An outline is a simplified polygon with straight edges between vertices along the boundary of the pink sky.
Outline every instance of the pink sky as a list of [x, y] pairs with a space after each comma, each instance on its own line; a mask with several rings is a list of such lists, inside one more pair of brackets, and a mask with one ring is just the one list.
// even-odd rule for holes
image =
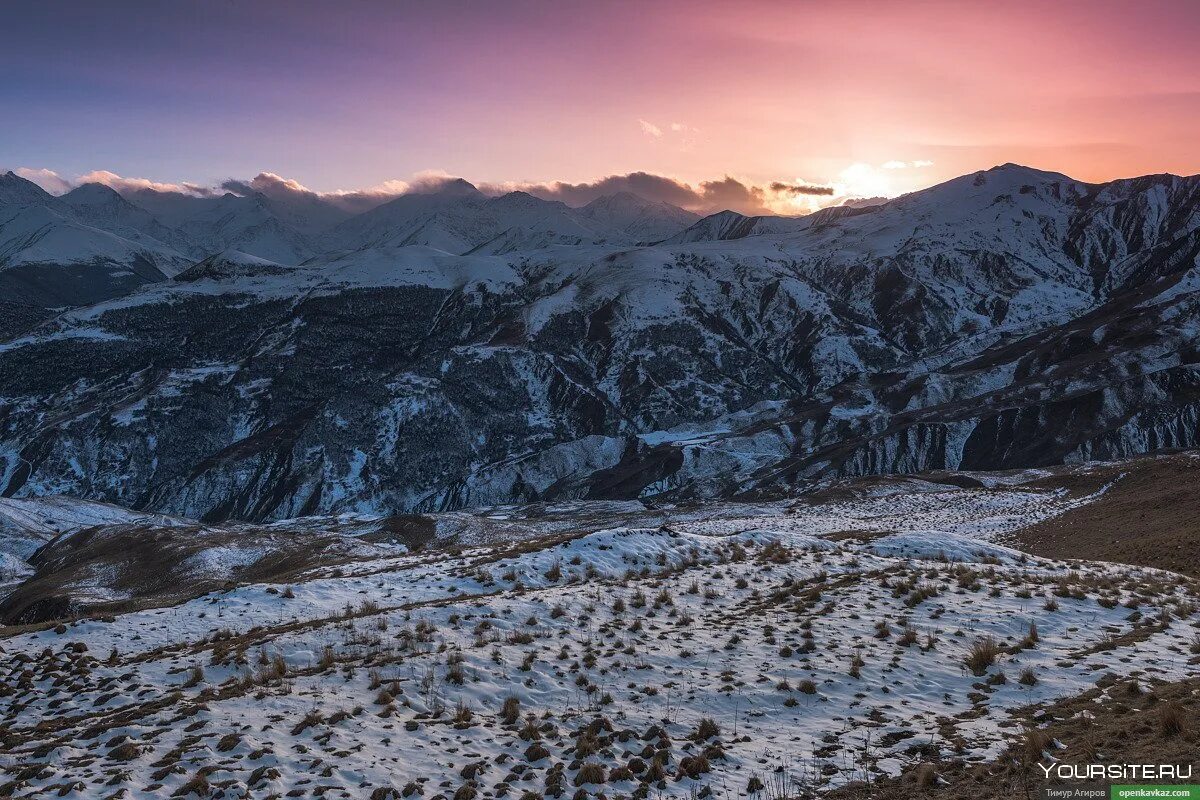
[[[1093, 181], [1157, 172], [1200, 173], [1200, 2], [886, 2], [879, 0], [772, 3], [654, 2], [348, 3], [237, 4], [190, 16], [176, 4], [114, 10], [74, 25], [91, 33], [72, 42], [38, 10], [16, 20], [18, 45], [2, 65], [18, 70], [13, 99], [26, 112], [0, 135], [0, 161], [74, 176], [99, 169], [156, 180], [208, 182], [270, 170], [322, 191], [370, 186], [432, 168], [480, 182], [584, 181], [641, 170], [696, 183], [729, 175], [762, 186], [775, 181], [834, 184], [839, 194], [895, 194], [1010, 160]], [[48, 69], [21, 74], [20, 59], [50, 44], [61, 54]]]

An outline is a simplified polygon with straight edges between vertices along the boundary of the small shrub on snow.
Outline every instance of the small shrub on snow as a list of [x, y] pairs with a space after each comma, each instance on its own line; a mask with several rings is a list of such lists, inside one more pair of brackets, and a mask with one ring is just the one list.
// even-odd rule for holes
[[966, 667], [970, 669], [974, 675], [979, 676], [983, 675], [989, 667], [995, 663], [1002, 651], [1000, 644], [993, 637], [986, 636], [978, 639], [973, 643], [964, 661]]
[[505, 724], [515, 724], [519, 718], [520, 710], [520, 699], [511, 695], [504, 698], [501, 709], [500, 716], [501, 721]]
[[712, 718], [704, 717], [699, 722], [695, 731], [690, 738], [697, 742], [702, 742], [710, 738], [716, 737], [720, 735], [720, 727]]
[[579, 769], [575, 777], [574, 782], [575, 786], [582, 786], [592, 784], [602, 784], [607, 782], [607, 774], [603, 765], [595, 762], [585, 762]]

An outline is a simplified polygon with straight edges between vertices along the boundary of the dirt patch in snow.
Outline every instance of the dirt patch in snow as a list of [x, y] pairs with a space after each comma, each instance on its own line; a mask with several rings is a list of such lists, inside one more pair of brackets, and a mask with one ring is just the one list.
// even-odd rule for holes
[[30, 560], [37, 572], [0, 602], [0, 618], [7, 624], [26, 625], [85, 614], [114, 614], [155, 605], [167, 604], [244, 582], [261, 581], [284, 581], [301, 572], [318, 566], [342, 563], [377, 553], [375, 546], [335, 535], [297, 534], [266, 528], [230, 531], [194, 526], [156, 528], [138, 524], [95, 527], [54, 539]]
[[1108, 486], [1102, 495], [1059, 516], [1028, 527], [1016, 535], [1015, 546], [1033, 554], [1052, 558], [1101, 560], [1164, 569], [1193, 577], [1200, 576], [1200, 458], [1180, 454], [1111, 464], [1089, 470], [1046, 478], [1041, 483], [1066, 488], [1074, 494], [1090, 494]]

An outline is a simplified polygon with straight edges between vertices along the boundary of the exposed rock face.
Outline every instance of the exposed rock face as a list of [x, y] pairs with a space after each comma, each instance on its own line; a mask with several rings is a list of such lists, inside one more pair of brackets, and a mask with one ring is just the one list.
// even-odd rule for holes
[[587, 245], [509, 252], [507, 246], [463, 255], [396, 243], [309, 260], [302, 267], [220, 258], [129, 296], [64, 314], [0, 346], [0, 495], [63, 493], [189, 517], [262, 520], [336, 511], [422, 511], [542, 499], [720, 496], [779, 491], [812, 478], [918, 470], [1034, 466], [1197, 445], [1200, 272], [1200, 179], [1156, 176], [1095, 186], [1007, 164], [873, 207], [840, 209], [785, 223], [759, 222], [733, 240], [723, 219], [715, 242], [693, 234], [651, 247]]

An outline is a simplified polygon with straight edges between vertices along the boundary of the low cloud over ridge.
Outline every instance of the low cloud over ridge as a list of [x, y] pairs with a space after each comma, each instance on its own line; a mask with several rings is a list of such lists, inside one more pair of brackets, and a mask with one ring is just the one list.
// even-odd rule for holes
[[668, 203], [699, 213], [711, 213], [723, 210], [731, 210], [746, 214], [755, 215], [779, 213], [770, 206], [784, 194], [775, 189], [776, 184], [763, 187], [745, 183], [728, 175], [720, 179], [704, 181], [694, 185], [665, 176], [640, 171], [619, 175], [612, 175], [588, 182], [517, 183], [480, 186], [481, 190], [492, 194], [507, 190], [521, 190], [544, 199], [561, 201], [571, 206], [582, 206], [599, 197], [625, 191], [634, 193], [648, 200]]
[[[730, 210], [750, 215], [797, 213], [812, 209], [797, 204], [797, 198], [811, 198], [814, 203], [825, 205], [819, 198], [831, 198], [838, 194], [834, 187], [800, 181], [776, 181], [759, 186], [728, 175], [694, 184], [642, 170], [583, 182], [510, 182], [477, 184], [484, 195], [496, 196], [513, 191], [524, 191], [543, 199], [560, 201], [572, 207], [582, 206], [600, 197], [621, 192], [631, 192], [653, 202], [664, 202], [701, 214]], [[389, 180], [368, 188], [352, 190], [316, 191], [294, 179], [264, 170], [250, 179], [229, 178], [212, 187], [190, 182], [173, 183], [126, 177], [104, 170], [93, 171], [70, 180], [48, 169], [18, 168], [16, 172], [40, 185], [52, 194], [62, 194], [77, 186], [91, 182], [105, 184], [121, 192], [152, 191], [211, 197], [228, 192], [240, 195], [261, 194], [271, 198], [294, 201], [323, 201], [349, 213], [360, 213], [404, 194], [435, 191], [449, 182], [463, 180], [448, 173], [433, 170], [415, 174], [407, 180]]]
[[268, 197], [283, 199], [302, 197], [324, 200], [347, 211], [357, 213], [368, 210], [395, 197], [413, 190], [414, 184], [400, 180], [390, 180], [369, 188], [358, 190], [338, 190], [331, 192], [317, 192], [296, 181], [271, 172], [261, 172], [250, 180], [228, 179], [221, 183], [220, 189], [240, 195], [260, 193]]

